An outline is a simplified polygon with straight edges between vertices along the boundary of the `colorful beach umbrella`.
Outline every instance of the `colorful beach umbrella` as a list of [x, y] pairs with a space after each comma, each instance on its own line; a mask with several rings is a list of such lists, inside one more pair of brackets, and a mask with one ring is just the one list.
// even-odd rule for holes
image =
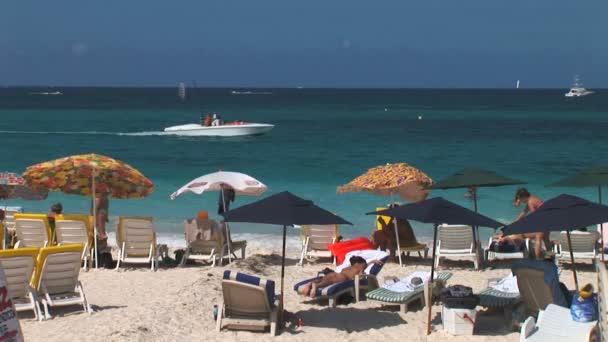
[[[597, 187], [598, 193], [598, 202], [602, 204], [602, 186], [608, 185], [608, 166], [597, 166], [585, 169], [571, 176], [562, 179], [546, 186], [553, 187], [573, 187], [577, 188], [586, 187]], [[602, 249], [601, 258], [604, 262], [605, 257], [603, 249], [604, 249], [604, 234], [603, 223], [602, 221], [600, 231], [600, 236]]]
[[[432, 289], [434, 273], [435, 258], [437, 241], [437, 229], [439, 224], [456, 224], [474, 226], [482, 226], [496, 228], [504, 225], [499, 222], [451, 202], [440, 197], [436, 197], [422, 201], [375, 212], [367, 213], [369, 215], [379, 215], [393, 217], [398, 219], [413, 220], [424, 223], [432, 223], [434, 226], [431, 276], [429, 281]], [[428, 304], [427, 335], [431, 333], [431, 297], [426, 300]]]
[[[534, 212], [503, 228], [504, 235], [542, 232], [549, 233], [552, 231], [566, 231], [569, 245], [570, 243], [570, 231], [578, 229], [608, 221], [608, 206], [591, 202], [580, 197], [563, 194], [544, 202], [541, 207]], [[576, 273], [572, 248], [569, 246], [576, 288], [578, 289], [578, 284]]]
[[[94, 202], [96, 193], [103, 193], [114, 198], [140, 198], [145, 197], [152, 193], [154, 189], [153, 183], [138, 170], [125, 163], [106, 156], [95, 154], [85, 154], [65, 157], [50, 161], [44, 162], [28, 167], [23, 175], [28, 185], [36, 189], [47, 189], [53, 191], [60, 191], [67, 194], [73, 194], [85, 196], [90, 196]], [[97, 238], [95, 238], [94, 252], [97, 256]], [[97, 237], [96, 219], [94, 220], [94, 233]], [[96, 216], [95, 205], [93, 205], [93, 216]], [[98, 262], [96, 257], [95, 262], [97, 268]]]
[[[268, 188], [263, 183], [252, 177], [243, 173], [226, 171], [218, 171], [197, 178], [189, 182], [170, 195], [170, 199], [174, 200], [179, 196], [187, 192], [191, 192], [196, 194], [201, 195], [205, 192], [214, 191], [219, 191], [221, 198], [220, 202], [223, 206], [225, 212], [227, 203], [225, 196], [225, 190], [230, 189], [237, 195], [254, 196], [258, 196], [265, 192]], [[232, 262], [232, 252], [230, 244], [230, 238], [227, 238], [228, 248], [229, 262]], [[227, 233], [228, 237], [230, 237], [229, 225], [226, 225]]]
[[18, 174], [11, 172], [0, 172], [0, 199], [12, 199], [35, 200], [43, 200], [47, 198], [48, 194], [48, 190], [44, 189], [33, 189], [26, 184], [26, 180]]
[[[300, 225], [316, 225], [347, 224], [351, 225], [351, 223], [332, 213], [315, 205], [312, 201], [305, 200], [286, 191], [265, 198], [260, 200], [223, 213], [225, 221], [230, 222], [241, 222], [267, 224], [283, 226], [282, 253], [281, 278], [281, 304], [283, 306], [284, 290], [285, 260], [286, 238], [287, 226]], [[281, 305], [279, 312], [283, 312]]]
[[391, 196], [398, 195], [403, 199], [411, 201], [419, 201], [425, 199], [428, 193], [428, 189], [433, 183], [432, 179], [422, 171], [405, 163], [390, 164], [382, 165], [370, 169], [347, 184], [337, 188], [337, 193], [356, 192], [368, 192], [379, 195], [386, 196]]

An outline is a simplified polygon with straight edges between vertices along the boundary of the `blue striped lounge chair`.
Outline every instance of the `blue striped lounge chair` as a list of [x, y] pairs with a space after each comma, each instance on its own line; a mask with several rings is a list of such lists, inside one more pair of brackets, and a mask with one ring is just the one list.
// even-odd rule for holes
[[268, 326], [272, 336], [276, 335], [278, 315], [279, 301], [275, 294], [275, 281], [264, 279], [242, 273], [226, 270], [223, 275], [222, 286], [223, 299], [219, 304], [216, 325], [216, 329], [219, 333], [222, 328], [242, 330], [264, 330]]
[[[370, 289], [374, 289], [379, 287], [379, 285], [376, 277], [382, 269], [383, 265], [373, 264], [366, 275], [362, 276], [356, 276], [354, 280], [349, 280], [317, 289], [316, 299], [321, 299], [328, 298], [330, 307], [335, 307], [337, 299], [344, 294], [349, 293], [354, 297], [357, 303], [360, 299], [360, 295], [361, 291], [366, 291]], [[294, 285], [294, 289], [297, 293], [300, 288], [312, 281], [318, 280], [322, 278], [322, 276], [317, 277], [304, 280]], [[380, 260], [384, 263], [388, 260], [388, 255]]]

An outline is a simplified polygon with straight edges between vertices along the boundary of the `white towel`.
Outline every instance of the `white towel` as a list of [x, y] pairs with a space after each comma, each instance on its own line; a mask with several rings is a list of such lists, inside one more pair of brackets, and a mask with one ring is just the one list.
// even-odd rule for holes
[[365, 271], [366, 274], [370, 274], [369, 273], [374, 264], [369, 264], [373, 260], [380, 260], [388, 256], [387, 252], [376, 250], [363, 250], [361, 251], [353, 251], [349, 252], [345, 255], [345, 259], [343, 263], [335, 268], [335, 272], [339, 273], [345, 268], [351, 266], [349, 259], [354, 256], [359, 256], [365, 259], [368, 265]]
[[[430, 272], [417, 271], [410, 274], [406, 277], [395, 283], [391, 284], [387, 284], [383, 285], [383, 288], [395, 292], [411, 292], [415, 290], [421, 286], [424, 284], [414, 285], [410, 282], [413, 278], [418, 277], [422, 279], [423, 283], [428, 281], [430, 278]], [[437, 273], [435, 273], [433, 278], [437, 279]]]
[[502, 292], [511, 293], [519, 293], [519, 291], [517, 283], [517, 277], [512, 274], [510, 274], [510, 275], [502, 279], [492, 286], [494, 289]]

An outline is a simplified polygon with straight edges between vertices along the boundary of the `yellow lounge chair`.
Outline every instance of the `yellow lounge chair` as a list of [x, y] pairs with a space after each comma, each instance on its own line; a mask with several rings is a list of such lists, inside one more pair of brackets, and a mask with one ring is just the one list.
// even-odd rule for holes
[[60, 306], [82, 305], [85, 312], [90, 314], [92, 311], [87, 301], [82, 285], [78, 279], [81, 266], [81, 257], [83, 250], [83, 244], [73, 244], [69, 245], [48, 247], [40, 249], [37, 261], [36, 270], [32, 282], [32, 286], [37, 290], [44, 309], [46, 319], [51, 318], [49, 307]]
[[333, 265], [336, 265], [336, 260], [327, 246], [328, 244], [332, 244], [337, 241], [339, 234], [339, 229], [338, 225], [304, 225], [302, 228], [303, 245], [299, 265], [303, 267], [304, 260], [308, 259], [311, 257], [318, 257], [333, 258]]
[[43, 214], [25, 214], [18, 213], [14, 214], [15, 224], [15, 232], [18, 240], [14, 248], [33, 247], [46, 247], [52, 245], [53, 237], [47, 215]]
[[157, 259], [156, 250], [156, 235], [153, 229], [153, 219], [150, 217], [144, 217], [127, 216], [118, 218], [119, 220], [116, 237], [118, 246], [118, 255], [116, 269], [118, 270], [121, 263], [139, 263], [150, 264], [151, 270], [155, 272]]
[[36, 319], [42, 320], [41, 312], [37, 298], [36, 291], [29, 285], [35, 269], [37, 257], [39, 253], [40, 248], [22, 248], [20, 249], [13, 249], [0, 251], [0, 266], [3, 270], [5, 274], [8, 293], [8, 297], [13, 302], [16, 311], [20, 311], [33, 310]]
[[93, 231], [91, 225], [91, 217], [87, 215], [58, 215], [55, 219], [55, 230], [56, 240], [58, 245], [78, 244], [83, 244], [84, 248], [81, 258], [83, 261], [83, 266], [86, 272], [87, 267], [92, 267], [93, 253]]

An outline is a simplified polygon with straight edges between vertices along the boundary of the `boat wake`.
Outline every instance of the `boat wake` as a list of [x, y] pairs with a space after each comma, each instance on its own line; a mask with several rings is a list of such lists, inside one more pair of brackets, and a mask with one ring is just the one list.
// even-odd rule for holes
[[23, 134], [46, 135], [98, 135], [121, 136], [156, 136], [173, 135], [167, 132], [157, 131], [131, 132], [114, 132], [92, 131], [11, 131], [5, 130], [0, 132], [0, 134]]

